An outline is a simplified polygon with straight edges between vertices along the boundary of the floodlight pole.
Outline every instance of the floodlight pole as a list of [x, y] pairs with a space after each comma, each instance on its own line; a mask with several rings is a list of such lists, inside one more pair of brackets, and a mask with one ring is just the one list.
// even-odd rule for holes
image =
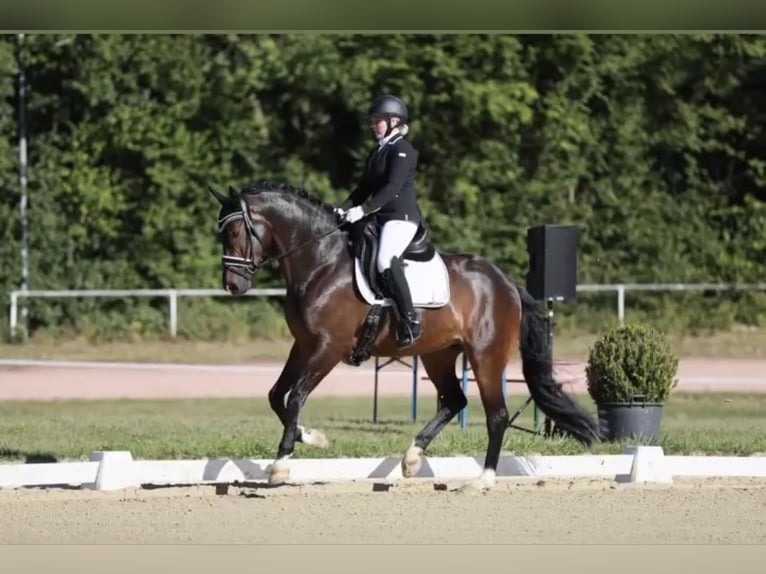
[[[18, 46], [17, 59], [19, 68], [18, 87], [18, 117], [19, 151], [20, 218], [21, 232], [21, 291], [27, 291], [29, 274], [28, 259], [28, 232], [27, 209], [28, 205], [27, 186], [27, 175], [28, 171], [27, 154], [26, 103], [26, 82], [24, 70], [23, 54], [24, 34], [20, 32], [18, 36]], [[21, 315], [24, 335], [26, 335], [28, 310], [26, 304], [22, 304]], [[10, 335], [15, 337], [15, 332]]]

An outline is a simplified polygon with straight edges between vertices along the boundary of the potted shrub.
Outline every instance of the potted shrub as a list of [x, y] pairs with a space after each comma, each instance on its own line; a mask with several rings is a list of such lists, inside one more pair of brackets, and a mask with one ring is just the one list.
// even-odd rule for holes
[[677, 382], [676, 376], [678, 360], [671, 351], [664, 335], [650, 326], [643, 324], [635, 324], [610, 329], [601, 336], [590, 350], [586, 370], [588, 392], [597, 405], [599, 422], [603, 439], [613, 441], [628, 439], [649, 443], [657, 441], [660, 433], [663, 406]]

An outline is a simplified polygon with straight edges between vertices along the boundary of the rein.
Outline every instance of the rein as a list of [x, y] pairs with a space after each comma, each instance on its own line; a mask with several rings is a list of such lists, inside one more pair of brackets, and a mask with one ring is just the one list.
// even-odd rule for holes
[[272, 261], [277, 261], [290, 255], [306, 245], [322, 239], [339, 230], [337, 226], [317, 236], [311, 238], [297, 245], [278, 255], [268, 255], [256, 263], [253, 257], [255, 239], [261, 246], [262, 252], [266, 253], [266, 247], [256, 230], [245, 201], [243, 197], [240, 197], [241, 210], [227, 215], [219, 220], [219, 233], [223, 230], [228, 223], [242, 218], [249, 237], [248, 249], [245, 257], [223, 255], [222, 259], [225, 268], [230, 268], [239, 274], [239, 269], [243, 269], [247, 275], [251, 275]]

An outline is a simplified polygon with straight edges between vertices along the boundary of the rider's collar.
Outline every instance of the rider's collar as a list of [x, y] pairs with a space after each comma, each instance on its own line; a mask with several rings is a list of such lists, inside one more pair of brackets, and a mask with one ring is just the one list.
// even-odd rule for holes
[[394, 127], [390, 134], [379, 140], [378, 144], [379, 148], [382, 148], [394, 138], [400, 134], [399, 127]]

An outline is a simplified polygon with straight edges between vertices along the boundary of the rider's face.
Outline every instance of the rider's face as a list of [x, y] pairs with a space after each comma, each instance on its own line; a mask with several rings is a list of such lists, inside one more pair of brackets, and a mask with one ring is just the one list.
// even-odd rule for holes
[[[370, 126], [376, 139], [379, 140], [385, 137], [388, 127], [386, 118], [381, 116], [376, 116], [371, 118], [370, 119]], [[396, 121], [396, 118], [392, 118], [392, 125], [395, 125]]]

